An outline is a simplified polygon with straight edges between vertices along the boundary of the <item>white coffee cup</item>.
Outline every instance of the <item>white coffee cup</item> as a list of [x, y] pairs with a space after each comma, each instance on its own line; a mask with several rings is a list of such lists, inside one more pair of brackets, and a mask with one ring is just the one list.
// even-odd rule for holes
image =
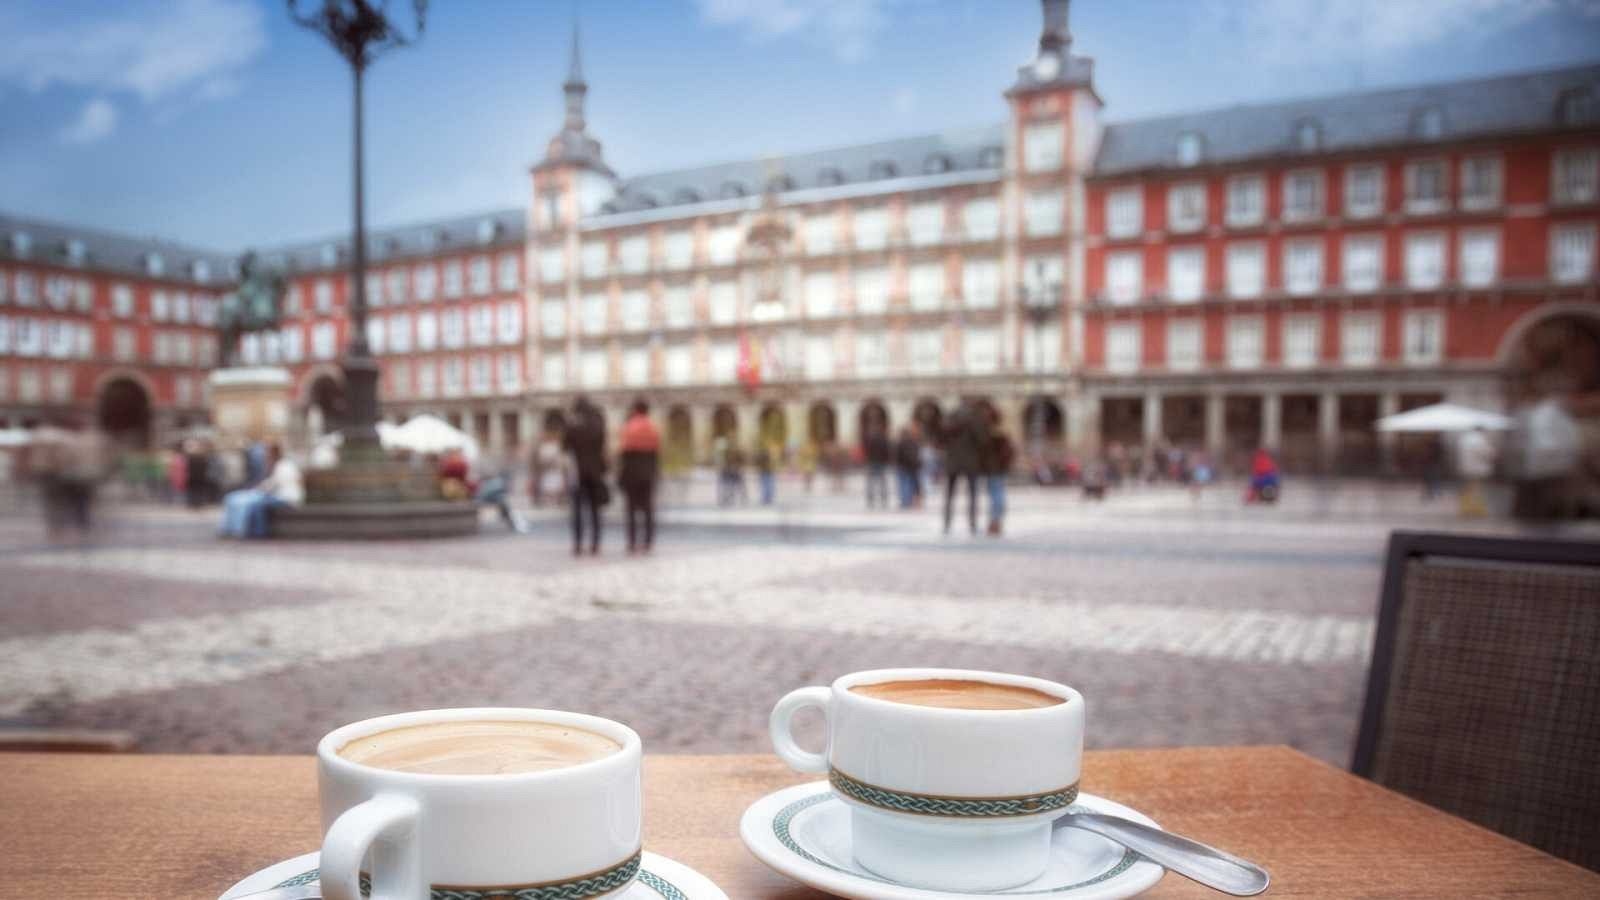
[[[1069, 686], [1031, 677], [973, 670], [906, 668], [858, 672], [837, 678], [830, 687], [799, 688], [782, 698], [771, 713], [770, 728], [776, 754], [799, 772], [827, 772], [835, 794], [851, 808], [852, 850], [857, 862], [880, 876], [905, 885], [942, 890], [985, 891], [1014, 887], [1039, 877], [1048, 864], [1052, 826], [1076, 797], [1081, 765], [1085, 708], [1083, 697]], [[982, 682], [1028, 688], [1062, 699], [1060, 704], [1024, 709], [969, 709], [913, 705], [855, 693], [852, 686], [930, 679]], [[827, 748], [820, 755], [797, 746], [790, 727], [794, 714], [804, 707], [819, 707], [827, 721]]]
[[[566, 896], [587, 900], [620, 896], [634, 880], [641, 854], [641, 740], [633, 730], [612, 720], [570, 712], [513, 708], [474, 708], [411, 712], [365, 720], [338, 728], [321, 739], [317, 749], [323, 842], [320, 861], [321, 884], [325, 900], [362, 900], [360, 881], [370, 876], [371, 900], [427, 900], [435, 890], [510, 894], [520, 888], [569, 886]], [[616, 753], [562, 768], [525, 773], [477, 775], [431, 774], [374, 768], [342, 757], [337, 752], [355, 739], [398, 728], [444, 722], [471, 721], [530, 721], [569, 726], [604, 736], [622, 745]]]

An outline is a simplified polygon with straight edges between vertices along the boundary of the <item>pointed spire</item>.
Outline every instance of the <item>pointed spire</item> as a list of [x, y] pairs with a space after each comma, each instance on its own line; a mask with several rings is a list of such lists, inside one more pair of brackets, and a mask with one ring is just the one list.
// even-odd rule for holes
[[1071, 37], [1069, 22], [1070, 0], [1042, 0], [1043, 14], [1044, 21], [1040, 39], [1040, 51], [1065, 55], [1066, 48], [1070, 47]]
[[566, 109], [565, 129], [580, 133], [585, 129], [584, 102], [587, 86], [582, 76], [581, 62], [579, 24], [575, 12], [574, 17], [571, 46], [569, 74], [563, 88]]
[[584, 82], [582, 73], [580, 45], [580, 26], [576, 16], [574, 16], [571, 41], [569, 74], [567, 80], [567, 84], [580, 84]]

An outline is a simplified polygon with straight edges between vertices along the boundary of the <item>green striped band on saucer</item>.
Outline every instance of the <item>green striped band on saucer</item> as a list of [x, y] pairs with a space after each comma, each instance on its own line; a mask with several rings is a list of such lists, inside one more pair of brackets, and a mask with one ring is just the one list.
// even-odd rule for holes
[[1076, 783], [1054, 791], [1019, 796], [990, 798], [950, 797], [894, 791], [863, 782], [830, 767], [829, 778], [831, 786], [842, 796], [870, 806], [901, 813], [951, 818], [991, 819], [1026, 816], [1068, 808], [1078, 796], [1078, 787]]
[[[598, 872], [559, 882], [532, 885], [483, 887], [430, 886], [429, 900], [587, 900], [627, 886], [640, 872], [642, 852], [619, 864]], [[683, 896], [675, 886], [652, 875], [644, 881], [668, 900], [682, 900]], [[319, 871], [312, 870], [280, 883], [275, 887], [285, 887], [311, 883], [319, 879]], [[368, 897], [371, 893], [371, 879], [364, 871], [360, 876], [361, 896]], [[668, 888], [663, 890], [653, 881]]]

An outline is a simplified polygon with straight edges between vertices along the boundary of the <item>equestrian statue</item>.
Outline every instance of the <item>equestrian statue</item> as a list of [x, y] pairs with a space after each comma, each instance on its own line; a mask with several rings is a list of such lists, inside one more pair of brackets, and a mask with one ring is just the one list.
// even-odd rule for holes
[[243, 334], [277, 330], [282, 316], [282, 303], [286, 288], [285, 280], [281, 274], [257, 269], [254, 251], [247, 251], [238, 261], [239, 284], [236, 290], [223, 298], [220, 307], [218, 326], [220, 333], [220, 367], [232, 366], [238, 354], [240, 340]]

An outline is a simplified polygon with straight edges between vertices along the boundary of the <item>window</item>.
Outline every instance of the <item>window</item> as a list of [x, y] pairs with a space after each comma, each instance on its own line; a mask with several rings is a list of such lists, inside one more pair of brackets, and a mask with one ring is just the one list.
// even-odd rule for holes
[[438, 270], [433, 264], [425, 264], [414, 267], [412, 274], [413, 289], [416, 300], [420, 302], [430, 302], [437, 296], [438, 280]]
[[1107, 255], [1107, 299], [1114, 304], [1129, 304], [1138, 302], [1142, 298], [1143, 288], [1143, 250], [1138, 250], [1113, 252]]
[[1376, 290], [1383, 281], [1383, 237], [1379, 235], [1346, 236], [1343, 246], [1343, 282], [1345, 290], [1353, 292], [1370, 292]]
[[365, 330], [368, 346], [373, 354], [382, 354], [386, 352], [387, 346], [386, 339], [387, 335], [384, 320], [375, 316], [367, 319]]
[[1414, 289], [1432, 289], [1443, 285], [1445, 264], [1445, 236], [1440, 232], [1408, 233], [1405, 244], [1405, 270], [1407, 287]]
[[[137, 352], [137, 339], [136, 332], [129, 328], [116, 328], [113, 333], [113, 356], [118, 361], [126, 362], [135, 360]], [[8, 347], [0, 346], [0, 352], [7, 351]]]
[[1205, 288], [1205, 252], [1203, 247], [1197, 246], [1169, 247], [1167, 259], [1167, 297], [1174, 302], [1186, 303], [1197, 301], [1203, 296]]
[[1596, 233], [1594, 224], [1570, 224], [1551, 227], [1551, 278], [1562, 283], [1577, 283], [1589, 279], [1594, 271], [1594, 258]]
[[693, 234], [688, 230], [683, 229], [667, 232], [664, 240], [664, 260], [666, 268], [674, 270], [683, 270], [691, 267], [693, 262]]
[[464, 391], [464, 370], [463, 361], [459, 358], [447, 358], [442, 365], [442, 393], [448, 397], [460, 396]]
[[1198, 230], [1204, 226], [1206, 217], [1205, 186], [1199, 181], [1172, 185], [1167, 191], [1167, 230], [1177, 233], [1190, 233]]
[[473, 257], [470, 263], [470, 284], [472, 294], [480, 296], [491, 293], [491, 275], [489, 258], [484, 256]]
[[59, 367], [51, 369], [49, 381], [51, 400], [56, 403], [65, 403], [71, 401], [73, 388], [73, 371], [69, 368]]
[[609, 251], [607, 245], [601, 241], [589, 241], [583, 243], [580, 248], [580, 267], [582, 276], [586, 278], [594, 278], [603, 276], [607, 270]]
[[409, 293], [407, 289], [407, 273], [405, 269], [396, 268], [389, 271], [386, 277], [386, 288], [388, 299], [391, 304], [401, 304], [409, 302]]
[[1059, 190], [1034, 191], [1027, 194], [1024, 204], [1024, 230], [1028, 236], [1050, 236], [1059, 234], [1062, 230], [1063, 204], [1063, 193]]
[[285, 363], [298, 363], [304, 359], [304, 333], [302, 328], [296, 325], [291, 325], [280, 329], [280, 347]]
[[134, 312], [134, 296], [131, 286], [124, 284], [117, 284], [112, 287], [111, 293], [112, 309], [113, 315], [119, 318], [131, 318]]
[[1289, 222], [1305, 222], [1320, 218], [1323, 214], [1324, 178], [1321, 170], [1303, 170], [1289, 173], [1283, 180], [1283, 219]]
[[46, 278], [44, 291], [47, 303], [52, 308], [58, 310], [65, 310], [70, 303], [71, 283], [69, 279], [59, 276], [50, 276]]
[[562, 390], [566, 388], [567, 382], [567, 362], [565, 354], [551, 353], [543, 357], [541, 367], [541, 378], [542, 386], [548, 390]]
[[1174, 318], [1167, 322], [1166, 344], [1167, 368], [1176, 371], [1194, 371], [1200, 368], [1202, 361], [1202, 335], [1201, 322], [1193, 318]]
[[964, 305], [969, 308], [992, 308], [998, 305], [1000, 284], [1000, 268], [998, 260], [991, 258], [966, 258], [963, 263], [962, 273]]
[[944, 228], [944, 209], [942, 204], [935, 202], [913, 204], [907, 211], [907, 227], [910, 243], [915, 246], [925, 246], [937, 244], [942, 241]]
[[713, 383], [730, 383], [736, 381], [739, 356], [738, 347], [733, 341], [719, 341], [711, 343], [709, 357], [709, 377]]
[[539, 270], [542, 281], [548, 283], [561, 282], [564, 278], [564, 251], [562, 246], [555, 245], [541, 249], [539, 256]]
[[598, 388], [603, 387], [609, 382], [609, 359], [605, 349], [596, 348], [582, 351], [579, 356], [579, 377], [580, 385], [585, 388]]
[[998, 370], [1000, 362], [1000, 336], [998, 330], [992, 327], [969, 327], [962, 330], [962, 343], [963, 363], [965, 371], [972, 374], [989, 374]]
[[664, 297], [666, 323], [669, 328], [684, 328], [692, 325], [694, 319], [693, 298], [688, 285], [680, 284], [666, 287]]
[[1284, 278], [1286, 291], [1293, 295], [1302, 296], [1314, 293], [1322, 287], [1324, 277], [1323, 244], [1321, 239], [1291, 240], [1284, 244]]
[[498, 306], [497, 312], [496, 335], [498, 342], [502, 344], [513, 344], [521, 340], [522, 334], [522, 303], [518, 301], [503, 301]]
[[1406, 311], [1403, 320], [1403, 358], [1406, 363], [1412, 365], [1426, 365], [1438, 363], [1442, 356], [1444, 319], [1441, 310], [1420, 309]]
[[1315, 366], [1320, 355], [1320, 317], [1315, 314], [1296, 314], [1287, 316], [1283, 319], [1282, 344], [1283, 364], [1290, 368], [1307, 368]]
[[636, 387], [648, 384], [650, 380], [649, 349], [644, 347], [629, 347], [622, 352], [622, 371], [623, 383], [628, 386]]
[[457, 260], [450, 260], [443, 265], [443, 296], [448, 299], [461, 298], [463, 291], [463, 271], [461, 262]]
[[448, 309], [441, 314], [441, 343], [443, 347], [450, 349], [457, 349], [464, 346], [466, 340], [464, 315], [460, 309]]
[[150, 294], [150, 318], [157, 322], [166, 322], [171, 318], [170, 297], [165, 291], [157, 290]]
[[1441, 212], [1446, 208], [1447, 188], [1447, 167], [1445, 161], [1436, 159], [1411, 162], [1406, 168], [1406, 211], [1411, 214], [1427, 214]]
[[312, 332], [312, 353], [315, 358], [323, 360], [332, 359], [335, 354], [336, 333], [334, 324], [330, 322], [322, 322], [315, 325]]
[[1262, 294], [1264, 286], [1265, 254], [1260, 242], [1229, 243], [1226, 254], [1226, 274], [1228, 295], [1234, 298], [1256, 298]]
[[737, 261], [739, 247], [741, 236], [737, 227], [729, 225], [717, 227], [711, 232], [709, 252], [710, 262], [714, 265], [730, 265]]
[[693, 376], [693, 348], [686, 344], [678, 344], [667, 347], [665, 353], [665, 375], [668, 385], [685, 385], [691, 383]]
[[367, 304], [372, 307], [381, 307], [385, 300], [384, 296], [382, 274], [377, 272], [371, 272], [366, 275], [364, 280], [366, 299]]
[[929, 262], [913, 264], [909, 269], [910, 306], [913, 310], [924, 311], [941, 309], [946, 290], [945, 277], [945, 269], [942, 263]]
[[540, 326], [542, 336], [546, 338], [562, 337], [566, 334], [567, 314], [566, 301], [561, 299], [544, 300], [540, 305]]
[[1346, 312], [1341, 321], [1341, 358], [1344, 364], [1350, 366], [1371, 366], [1378, 362], [1381, 344], [1381, 319], [1379, 314], [1371, 312]]
[[962, 209], [962, 223], [965, 239], [975, 241], [987, 241], [996, 239], [999, 234], [999, 214], [997, 200], [991, 197], [968, 200]]
[[1379, 215], [1383, 208], [1383, 169], [1377, 165], [1361, 165], [1348, 168], [1345, 173], [1345, 216], [1351, 218], [1369, 218]]
[[826, 380], [834, 377], [835, 365], [833, 336], [827, 334], [817, 335], [808, 335], [805, 341], [804, 371], [807, 380]]
[[1029, 294], [1045, 293], [1050, 294], [1059, 294], [1063, 286], [1064, 268], [1063, 258], [1058, 255], [1032, 255], [1023, 260], [1023, 286]]
[[491, 357], [487, 355], [476, 355], [471, 358], [470, 365], [470, 390], [473, 395], [486, 395], [491, 393], [493, 389], [492, 377], [493, 373], [493, 365]]
[[47, 344], [48, 353], [51, 357], [60, 358], [68, 358], [72, 353], [74, 336], [72, 323], [59, 320], [51, 320], [46, 324]]
[[887, 310], [889, 289], [887, 271], [882, 267], [869, 267], [855, 270], [853, 275], [856, 311], [862, 314], [881, 314]]
[[1226, 344], [1228, 367], [1235, 369], [1252, 369], [1259, 368], [1264, 358], [1264, 329], [1262, 317], [1257, 316], [1232, 317], [1227, 321]]
[[887, 210], [881, 206], [856, 209], [854, 217], [854, 235], [856, 247], [862, 250], [881, 250], [887, 243], [888, 219]]
[[474, 304], [471, 308], [469, 324], [471, 345], [476, 346], [485, 346], [491, 344], [494, 339], [495, 313], [493, 305], [486, 303]]
[[420, 312], [416, 315], [415, 326], [416, 347], [420, 351], [431, 351], [435, 349], [438, 343], [439, 331], [437, 314], [431, 312]]
[[437, 392], [437, 367], [431, 362], [425, 362], [417, 364], [415, 376], [416, 397], [427, 399], [434, 397]]
[[1138, 322], [1114, 322], [1107, 325], [1106, 332], [1106, 354], [1105, 365], [1108, 372], [1125, 373], [1137, 371], [1140, 365], [1142, 354], [1142, 336], [1141, 327]]
[[831, 317], [837, 313], [836, 280], [833, 271], [807, 272], [803, 282], [803, 293], [807, 316], [815, 318]]
[[320, 314], [327, 314], [331, 312], [333, 307], [333, 284], [327, 280], [320, 280], [315, 283], [313, 290], [315, 311]]
[[619, 243], [620, 268], [624, 273], [635, 274], [644, 272], [648, 268], [649, 260], [649, 245], [648, 236], [643, 234], [628, 236]]
[[599, 334], [605, 332], [607, 327], [608, 303], [608, 296], [602, 293], [591, 293], [582, 296], [580, 312], [580, 321], [582, 332], [590, 335]]
[[636, 332], [645, 330], [649, 327], [650, 313], [650, 299], [647, 292], [635, 289], [624, 292], [622, 296], [621, 307], [621, 322], [623, 330]]
[[43, 353], [43, 332], [38, 320], [25, 318], [18, 318], [13, 326], [15, 351], [19, 356], [37, 356]]
[[1462, 163], [1461, 182], [1461, 207], [1467, 210], [1481, 210], [1492, 209], [1500, 205], [1502, 193], [1502, 160], [1494, 155], [1466, 158]]
[[1054, 171], [1061, 168], [1063, 161], [1064, 132], [1060, 122], [1039, 122], [1026, 125], [1023, 137], [1023, 166], [1027, 172], [1041, 172]]
[[938, 374], [943, 367], [944, 342], [942, 332], [936, 328], [925, 328], [912, 331], [909, 337], [910, 364], [913, 373], [919, 375]]
[[19, 371], [18, 384], [18, 398], [24, 402], [38, 402], [41, 398], [42, 388], [39, 371], [33, 368], [24, 368]]
[[1414, 134], [1419, 138], [1429, 140], [1438, 140], [1442, 135], [1443, 130], [1442, 113], [1438, 108], [1430, 107], [1418, 112], [1413, 123]]
[[1321, 143], [1321, 129], [1315, 121], [1303, 120], [1296, 123], [1294, 133], [1296, 149], [1302, 153], [1313, 153], [1320, 149]]
[[[0, 315], [0, 354], [10, 354], [13, 348], [12, 321], [10, 317], [5, 315]], [[130, 348], [133, 332], [128, 329], [117, 329], [115, 336], [116, 346], [120, 351], [124, 335], [128, 339]], [[126, 355], [121, 354], [117, 355], [117, 359], [122, 360], [131, 358], [131, 348]], [[7, 370], [0, 368], [0, 373]]]
[[1597, 175], [1600, 171], [1600, 149], [1586, 148], [1557, 151], [1552, 159], [1554, 168], [1552, 192], [1554, 202], [1564, 204], [1586, 203], [1595, 202], [1597, 195]]
[[886, 376], [889, 370], [888, 340], [884, 332], [875, 330], [858, 332], [856, 336], [855, 355], [855, 376], [863, 378], [872, 378]]
[[1175, 148], [1177, 164], [1181, 167], [1191, 167], [1197, 165], [1201, 160], [1203, 153], [1202, 141], [1198, 134], [1191, 132], [1187, 132], [1179, 135]]
[[1106, 228], [1107, 236], [1113, 238], [1124, 238], [1135, 237], [1143, 232], [1143, 196], [1140, 186], [1131, 186], [1110, 191], [1107, 196], [1107, 223]]
[[218, 301], [212, 297], [194, 297], [195, 318], [196, 324], [209, 327], [216, 325], [216, 318]]
[[1060, 367], [1061, 343], [1061, 327], [1059, 321], [1049, 321], [1039, 325], [1031, 325], [1027, 328], [1022, 344], [1024, 369], [1029, 372], [1047, 372], [1056, 370]]
[[33, 306], [37, 304], [37, 297], [35, 289], [36, 282], [34, 276], [27, 272], [18, 272], [14, 275], [16, 303], [21, 306]]
[[88, 313], [92, 311], [93, 300], [91, 284], [85, 280], [79, 279], [74, 282], [73, 288], [74, 296], [74, 308], [81, 313]]
[[500, 255], [497, 262], [497, 287], [501, 292], [515, 291], [519, 283], [519, 274], [517, 253], [507, 252]]
[[389, 390], [392, 396], [404, 398], [409, 396], [411, 392], [411, 371], [408, 363], [402, 360], [396, 360], [388, 364]]
[[1494, 229], [1477, 229], [1463, 231], [1460, 236], [1459, 253], [1459, 280], [1464, 286], [1481, 287], [1494, 283], [1498, 277], [1499, 255], [1499, 232]]
[[718, 325], [734, 324], [737, 320], [739, 300], [737, 284], [732, 281], [718, 281], [711, 284], [709, 291], [709, 310], [712, 323]]
[[1259, 175], [1244, 175], [1231, 178], [1227, 181], [1225, 223], [1231, 227], [1247, 227], [1261, 224], [1265, 217], [1265, 179]]

